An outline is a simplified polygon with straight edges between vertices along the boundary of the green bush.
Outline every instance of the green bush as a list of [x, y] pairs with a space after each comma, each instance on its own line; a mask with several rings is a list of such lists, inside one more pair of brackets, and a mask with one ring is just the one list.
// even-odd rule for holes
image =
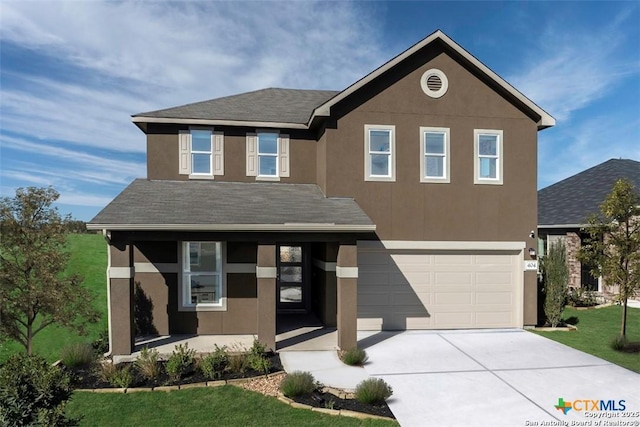
[[183, 345], [176, 345], [174, 350], [166, 363], [166, 370], [172, 380], [177, 381], [185, 375], [193, 371], [195, 367], [195, 349], [188, 349], [188, 342]]
[[214, 352], [201, 359], [199, 366], [203, 374], [209, 379], [214, 380], [220, 378], [227, 367], [229, 363], [229, 357], [226, 350], [226, 346], [218, 347], [216, 344]]
[[280, 390], [286, 397], [292, 397], [311, 394], [316, 388], [315, 380], [312, 374], [308, 372], [295, 371], [286, 375], [286, 376], [281, 383]]
[[109, 337], [108, 330], [102, 329], [97, 338], [92, 342], [92, 346], [95, 352], [100, 356], [101, 356], [109, 351]]
[[569, 276], [569, 271], [566, 256], [566, 249], [563, 239], [550, 245], [548, 254], [542, 261], [542, 266], [545, 296], [544, 309], [545, 314], [549, 323], [553, 327], [558, 326], [562, 320], [562, 316], [566, 302], [567, 287]]
[[576, 307], [591, 307], [597, 305], [597, 301], [594, 292], [585, 289], [581, 287], [579, 288], [569, 288], [569, 291], [567, 295], [567, 304]]
[[139, 373], [145, 378], [150, 380], [156, 378], [160, 373], [161, 368], [159, 362], [159, 352], [155, 349], [149, 349], [145, 346], [140, 352], [140, 356], [136, 360], [134, 364]]
[[114, 387], [121, 388], [127, 388], [133, 384], [134, 376], [130, 366], [120, 367], [112, 363], [109, 362], [101, 364], [99, 375], [102, 380], [107, 382]]
[[625, 336], [621, 336], [619, 335], [610, 342], [610, 346], [613, 350], [618, 351], [624, 351], [628, 344], [628, 340]]
[[355, 347], [346, 351], [341, 354], [341, 358], [344, 363], [351, 366], [362, 366], [368, 359], [368, 357], [365, 350], [359, 349]]
[[234, 354], [229, 356], [229, 361], [227, 369], [231, 372], [240, 374], [244, 374], [249, 366], [249, 355], [245, 353], [241, 353], [239, 354]]
[[264, 356], [260, 356], [251, 354], [249, 357], [249, 363], [252, 369], [265, 375], [269, 373], [271, 366], [270, 360]]
[[266, 352], [266, 346], [263, 344], [256, 338], [253, 342], [252, 346], [250, 350], [250, 354], [253, 356], [263, 356]]
[[92, 345], [84, 343], [73, 343], [64, 347], [61, 351], [60, 357], [63, 364], [67, 367], [76, 367], [90, 365], [96, 360], [96, 356]]
[[370, 378], [363, 381], [358, 384], [355, 391], [355, 397], [359, 402], [369, 404], [378, 404], [382, 403], [391, 396], [393, 392], [391, 387], [381, 378]]
[[49, 365], [44, 358], [37, 356], [30, 356], [20, 353], [12, 356], [0, 367], [0, 425], [7, 426], [37, 425], [52, 426], [66, 426], [77, 425], [77, 420], [67, 418], [65, 412], [65, 406], [72, 393], [70, 376], [59, 368]]

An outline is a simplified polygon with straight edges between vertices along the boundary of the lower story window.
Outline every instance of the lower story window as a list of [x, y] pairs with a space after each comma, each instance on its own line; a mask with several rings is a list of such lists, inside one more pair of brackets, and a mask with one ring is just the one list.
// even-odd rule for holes
[[186, 307], [194, 307], [221, 306], [223, 297], [222, 274], [222, 246], [220, 242], [183, 242], [182, 289], [182, 305]]

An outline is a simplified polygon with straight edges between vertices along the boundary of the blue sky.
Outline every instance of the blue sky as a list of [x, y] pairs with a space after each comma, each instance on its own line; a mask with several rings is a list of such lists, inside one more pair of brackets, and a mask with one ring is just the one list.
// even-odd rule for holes
[[342, 89], [439, 28], [556, 118], [557, 126], [539, 133], [538, 184], [539, 189], [614, 157], [640, 160], [640, 2], [263, 2], [60, 2], [2, 1], [0, 5], [0, 195], [12, 197], [17, 187], [53, 185], [60, 193], [59, 209], [83, 220], [89, 220], [134, 178], [145, 176], [145, 135], [131, 123], [131, 114], [268, 87]]

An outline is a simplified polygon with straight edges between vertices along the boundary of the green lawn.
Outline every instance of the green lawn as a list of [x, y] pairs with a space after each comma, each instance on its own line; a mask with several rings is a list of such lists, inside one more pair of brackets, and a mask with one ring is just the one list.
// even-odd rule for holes
[[[67, 247], [71, 255], [67, 272], [81, 274], [84, 278], [84, 286], [90, 290], [94, 297], [94, 305], [101, 315], [101, 320], [94, 324], [89, 325], [87, 336], [79, 336], [73, 331], [53, 325], [49, 326], [34, 337], [34, 352], [44, 357], [49, 361], [53, 362], [59, 358], [60, 349], [69, 343], [78, 342], [90, 342], [97, 338], [100, 331], [107, 329], [106, 269], [107, 263], [106, 243], [101, 234], [70, 234], [68, 238]], [[10, 355], [19, 351], [24, 351], [24, 347], [12, 341], [0, 343], [0, 362], [5, 360]]]
[[353, 418], [323, 414], [304, 409], [295, 409], [273, 398], [232, 386], [223, 386], [214, 388], [189, 389], [169, 392], [141, 392], [129, 394], [109, 394], [86, 392], [75, 392], [67, 408], [68, 415], [74, 417], [82, 417], [80, 426], [191, 426], [195, 425], [238, 426], [378, 426], [398, 426], [394, 421], [380, 420], [361, 420]]
[[[640, 354], [619, 352], [610, 348], [609, 342], [618, 335], [620, 327], [622, 307], [618, 306], [605, 307], [607, 308], [584, 310], [578, 310], [568, 307], [564, 311], [564, 320], [570, 319], [568, 323], [574, 323], [571, 318], [576, 320], [577, 331], [567, 332], [534, 332], [540, 335], [601, 358], [634, 371], [640, 373]], [[640, 342], [640, 308], [628, 308], [627, 319], [627, 339], [632, 342]]]

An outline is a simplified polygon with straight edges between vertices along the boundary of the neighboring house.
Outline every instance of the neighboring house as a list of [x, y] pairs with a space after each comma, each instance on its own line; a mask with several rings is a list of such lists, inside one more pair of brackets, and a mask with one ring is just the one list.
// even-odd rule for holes
[[524, 261], [530, 259], [528, 248], [535, 246], [537, 165], [537, 131], [555, 125], [555, 120], [442, 32], [437, 31], [342, 91], [267, 89], [132, 116], [135, 124], [147, 135], [147, 179], [136, 179], [87, 225], [91, 229], [103, 231], [109, 244], [109, 303], [112, 354], [130, 354], [134, 344], [134, 288], [138, 285], [153, 305], [153, 324], [159, 334], [254, 334], [270, 348], [275, 348], [279, 313], [314, 313], [326, 327], [337, 327], [337, 348], [346, 349], [356, 346], [356, 330], [379, 330], [517, 327], [537, 324], [537, 271], [524, 271]]
[[600, 205], [611, 191], [617, 180], [624, 178], [628, 179], [640, 190], [640, 162], [628, 159], [610, 159], [610, 160], [579, 173], [538, 191], [538, 230], [540, 241], [539, 252], [544, 255], [550, 245], [560, 239], [565, 240], [570, 273], [569, 286], [576, 288], [582, 287], [588, 290], [606, 293], [611, 290], [606, 289], [601, 278], [595, 277], [591, 274], [589, 266], [581, 264], [576, 257], [584, 239], [588, 235], [580, 230], [587, 225], [589, 215], [600, 213]]

